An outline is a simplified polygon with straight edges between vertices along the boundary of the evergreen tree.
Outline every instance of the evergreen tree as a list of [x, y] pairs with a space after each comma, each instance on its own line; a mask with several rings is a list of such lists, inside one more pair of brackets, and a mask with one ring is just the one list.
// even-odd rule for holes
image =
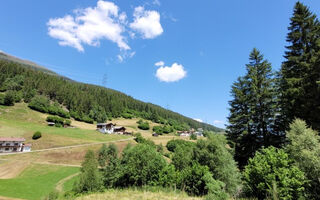
[[258, 50], [254, 48], [249, 57], [250, 61], [246, 66], [247, 74], [243, 77], [238, 78], [237, 82], [233, 84], [231, 92], [233, 99], [229, 102], [230, 106], [229, 124], [227, 127], [228, 138], [235, 149], [235, 158], [238, 162], [240, 167], [244, 166], [250, 157], [254, 156], [255, 151], [264, 146], [267, 147], [271, 145], [279, 146], [282, 142], [282, 134], [277, 133], [274, 131], [276, 126], [275, 121], [277, 114], [276, 103], [276, 95], [275, 91], [276, 87], [274, 76], [272, 72], [271, 64], [266, 60], [264, 60], [263, 55]]
[[310, 12], [309, 8], [298, 1], [295, 6], [293, 15], [288, 30], [287, 41], [289, 45], [285, 54], [286, 61], [282, 64], [281, 71], [281, 91], [282, 117], [284, 122], [281, 129], [286, 130], [288, 127], [290, 122], [296, 117], [304, 119], [310, 125], [320, 131], [320, 117], [318, 113], [320, 112], [320, 99], [319, 86], [316, 82], [320, 80], [319, 66], [320, 46], [320, 26], [315, 14]]

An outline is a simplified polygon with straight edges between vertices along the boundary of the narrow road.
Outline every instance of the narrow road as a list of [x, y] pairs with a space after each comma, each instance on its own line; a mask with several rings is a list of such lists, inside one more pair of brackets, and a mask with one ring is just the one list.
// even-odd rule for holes
[[65, 178], [60, 180], [56, 185], [56, 188], [55, 188], [58, 192], [62, 192], [63, 190], [64, 183], [67, 181], [80, 174], [80, 172], [73, 174]]
[[73, 145], [60, 147], [57, 147], [45, 149], [35, 150], [28, 152], [22, 152], [6, 153], [0, 153], [0, 156], [9, 155], [20, 154], [29, 153], [40, 152], [56, 150], [67, 149], [79, 147], [88, 146], [103, 144], [113, 143], [114, 142], [118, 142], [129, 141], [134, 139], [134, 137], [132, 138], [122, 139], [118, 140], [103, 142], [92, 143], [84, 144]]

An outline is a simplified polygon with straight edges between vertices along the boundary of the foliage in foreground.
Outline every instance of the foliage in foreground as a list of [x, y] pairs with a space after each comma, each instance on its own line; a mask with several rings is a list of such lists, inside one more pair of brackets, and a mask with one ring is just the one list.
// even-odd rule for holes
[[244, 179], [246, 183], [246, 191], [249, 197], [250, 196], [258, 197], [259, 199], [263, 199], [272, 194], [272, 189], [276, 187], [277, 189], [278, 198], [282, 200], [294, 200], [303, 197], [304, 193], [304, 187], [306, 180], [304, 174], [298, 167], [294, 166], [294, 162], [289, 158], [287, 153], [282, 149], [278, 149], [274, 147], [268, 147], [270, 148], [263, 149], [259, 152], [257, 152], [255, 156], [249, 160], [249, 162], [244, 171]]
[[320, 199], [320, 187], [319, 189], [320, 183], [320, 138], [317, 132], [307, 127], [306, 122], [299, 119], [297, 119], [290, 125], [290, 129], [287, 133], [287, 135], [289, 142], [286, 149], [291, 159], [293, 159], [298, 167], [305, 173], [305, 175], [309, 182], [306, 186], [307, 193], [310, 199]]

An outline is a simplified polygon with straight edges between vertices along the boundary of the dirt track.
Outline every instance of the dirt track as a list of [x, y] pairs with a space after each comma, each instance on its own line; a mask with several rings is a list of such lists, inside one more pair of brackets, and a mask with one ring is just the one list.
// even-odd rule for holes
[[101, 144], [105, 144], [117, 142], [128, 141], [135, 139], [133, 138], [129, 138], [127, 139], [123, 139], [111, 141], [105, 142], [91, 143], [87, 144], [83, 144], [67, 146], [59, 147], [44, 149], [36, 150], [29, 152], [23, 152], [7, 153], [0, 153], [0, 156], [8, 155], [21, 154], [37, 152], [51, 151], [54, 150], [66, 149], [79, 147], [88, 146], [97, 145]]

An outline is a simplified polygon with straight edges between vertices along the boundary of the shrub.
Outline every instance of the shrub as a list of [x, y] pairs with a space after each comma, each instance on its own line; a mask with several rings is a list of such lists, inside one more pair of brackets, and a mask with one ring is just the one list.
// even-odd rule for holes
[[49, 100], [45, 97], [41, 96], [37, 96], [33, 98], [28, 105], [30, 108], [35, 110], [38, 111], [45, 113], [48, 113], [48, 111], [50, 104]]
[[304, 174], [300, 169], [293, 165], [293, 161], [289, 159], [288, 155], [284, 150], [273, 147], [269, 147], [257, 153], [253, 158], [249, 159], [249, 162], [244, 171], [244, 179], [246, 183], [246, 191], [248, 195], [257, 197], [261, 199], [265, 198], [272, 193], [273, 184], [277, 188], [278, 192], [278, 199], [298, 199], [303, 196], [305, 180]]
[[141, 133], [137, 133], [135, 136], [135, 139], [134, 139], [137, 143], [149, 145], [153, 147], [155, 147], [155, 144], [152, 140], [146, 139], [145, 138], [141, 136]]
[[36, 140], [42, 137], [42, 135], [40, 131], [38, 131], [34, 133], [32, 137], [33, 140]]
[[64, 121], [64, 125], [69, 126], [71, 125], [71, 120], [68, 119]]
[[182, 146], [183, 148], [187, 148], [191, 149], [192, 148], [195, 146], [195, 143], [188, 141], [180, 139], [175, 139], [177, 140], [170, 140], [167, 144], [166, 146], [169, 151], [174, 152], [175, 150], [178, 146]]
[[176, 186], [177, 181], [177, 177], [178, 175], [174, 166], [175, 165], [170, 164], [166, 166], [159, 172], [159, 185], [163, 187], [168, 187], [172, 188]]
[[3, 105], [9, 106], [13, 106], [15, 101], [15, 92], [11, 91], [7, 91], [9, 92], [6, 92], [3, 100]]
[[48, 116], [46, 120], [48, 122], [54, 122], [55, 124], [59, 124], [63, 125], [64, 123], [64, 119], [57, 116]]
[[195, 134], [191, 134], [190, 139], [191, 140], [197, 140], [197, 135]]
[[92, 150], [88, 150], [85, 156], [85, 159], [83, 163], [82, 162], [81, 172], [79, 176], [79, 180], [75, 183], [73, 190], [77, 193], [80, 193], [93, 192], [101, 190], [102, 182], [101, 176], [98, 169], [98, 163]]
[[123, 151], [123, 156], [120, 164], [124, 167], [124, 173], [121, 181], [124, 186], [133, 185], [131, 186], [154, 185], [159, 185], [159, 173], [164, 169], [167, 164], [162, 155], [149, 145], [139, 144], [133, 147], [127, 148]]
[[210, 135], [207, 140], [198, 140], [195, 147], [193, 151], [193, 156], [192, 160], [196, 161], [202, 165], [207, 166], [212, 174], [214, 179], [220, 181], [224, 183], [226, 192], [232, 195], [237, 194], [241, 181], [241, 176], [232, 155], [227, 148], [227, 143], [226, 139], [224, 135]]
[[143, 122], [139, 123], [138, 128], [144, 130], [149, 130], [150, 128], [149, 123], [146, 121], [141, 121]]
[[201, 166], [201, 165], [197, 163], [193, 163], [192, 165], [185, 168], [179, 173], [178, 178], [178, 188], [179, 188], [185, 191], [190, 195], [195, 195], [200, 196], [205, 195], [208, 193], [210, 184], [214, 184], [214, 180], [207, 166]]
[[128, 119], [132, 119], [134, 116], [132, 114], [128, 113], [123, 113], [122, 116], [123, 118]]
[[4, 101], [5, 95], [0, 93], [0, 105], [4, 105]]
[[317, 132], [307, 127], [306, 123], [301, 120], [297, 119], [290, 125], [290, 129], [286, 134], [288, 138], [289, 142], [286, 148], [290, 158], [292, 158], [298, 166], [305, 174], [309, 182], [306, 187], [308, 195], [309, 195], [309, 199], [320, 199], [320, 186], [319, 188], [320, 182], [320, 137]]

